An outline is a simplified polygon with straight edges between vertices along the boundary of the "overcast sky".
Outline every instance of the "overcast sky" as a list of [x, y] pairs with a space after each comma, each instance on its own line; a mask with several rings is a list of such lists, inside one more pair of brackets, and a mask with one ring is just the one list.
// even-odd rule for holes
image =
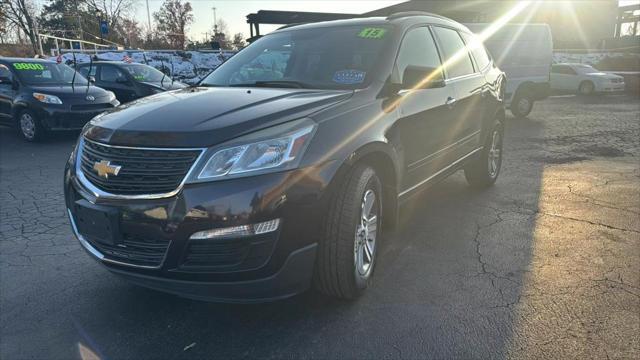
[[[194, 8], [195, 23], [189, 29], [188, 34], [191, 39], [200, 40], [204, 38], [204, 33], [211, 30], [213, 26], [213, 6], [217, 8], [217, 19], [223, 19], [228, 25], [230, 35], [241, 32], [247, 37], [249, 36], [249, 26], [246, 22], [246, 15], [261, 10], [279, 10], [325, 12], [350, 13], [361, 13], [385, 7], [405, 0], [292, 0], [189, 0]], [[138, 4], [135, 10], [134, 18], [142, 24], [147, 24], [146, 0], [136, 0]], [[151, 14], [159, 9], [163, 0], [148, 0]], [[265, 34], [281, 25], [261, 25], [261, 33]], [[640, 0], [619, 0], [621, 5], [640, 3]], [[47, 0], [36, 0], [40, 5]]]
[[[398, 3], [403, 0], [389, 1], [356, 1], [334, 0], [327, 1], [307, 0], [270, 1], [266, 0], [215, 0], [190, 0], [194, 9], [195, 21], [188, 31], [191, 39], [202, 39], [204, 31], [209, 31], [213, 26], [213, 7], [216, 6], [217, 19], [222, 19], [228, 24], [230, 34], [241, 32], [247, 37], [249, 36], [249, 26], [246, 22], [246, 15], [261, 10], [281, 10], [326, 12], [361, 13]], [[146, 23], [146, 0], [139, 0], [140, 4], [136, 12], [136, 19]], [[162, 0], [148, 0], [151, 13], [157, 10], [162, 4]], [[278, 25], [271, 26], [262, 25], [260, 30], [263, 34], [278, 27]]]

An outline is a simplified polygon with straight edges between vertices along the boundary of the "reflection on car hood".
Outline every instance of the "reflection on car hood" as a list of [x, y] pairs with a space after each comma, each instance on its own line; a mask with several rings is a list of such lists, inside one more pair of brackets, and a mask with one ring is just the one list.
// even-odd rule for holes
[[181, 89], [187, 87], [187, 85], [178, 81], [173, 81], [173, 84], [170, 78], [166, 79], [162, 82], [149, 82], [145, 81], [139, 82], [142, 84], [160, 89], [169, 90], [174, 90]]
[[60, 97], [64, 102], [64, 99], [85, 99], [88, 94], [94, 97], [96, 101], [101, 100], [105, 100], [109, 98], [109, 93], [105, 90], [99, 87], [91, 86], [87, 89], [87, 85], [76, 85], [72, 87], [71, 85], [29, 85], [29, 89], [34, 92], [38, 92], [50, 95], [54, 95]]
[[159, 147], [207, 147], [264, 128], [304, 117], [349, 98], [353, 92], [345, 90], [328, 90], [244, 88], [207, 88], [199, 87], [164, 93], [140, 99], [125, 105], [93, 121], [94, 126], [89, 129], [85, 136], [91, 139], [116, 145]]
[[601, 78], [606, 79], [618, 79], [623, 78], [623, 77], [613, 74], [602, 72], [593, 72], [591, 73], [587, 73], [584, 75], [591, 77]]

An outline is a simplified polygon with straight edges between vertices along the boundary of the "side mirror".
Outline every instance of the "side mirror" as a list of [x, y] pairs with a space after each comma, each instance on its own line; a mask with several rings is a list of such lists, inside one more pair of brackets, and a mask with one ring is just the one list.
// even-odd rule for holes
[[436, 68], [416, 66], [411, 65], [406, 67], [403, 74], [402, 89], [420, 89], [439, 88], [445, 86], [445, 82], [443, 77], [441, 68]]
[[96, 81], [95, 76], [88, 76], [88, 81], [91, 83], [95, 83]]

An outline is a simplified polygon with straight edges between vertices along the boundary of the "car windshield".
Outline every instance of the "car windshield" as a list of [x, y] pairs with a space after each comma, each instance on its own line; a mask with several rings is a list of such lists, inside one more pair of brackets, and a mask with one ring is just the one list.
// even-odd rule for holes
[[576, 71], [583, 74], [588, 73], [593, 73], [600, 72], [600, 71], [589, 65], [576, 65], [575, 67]]
[[47, 62], [26, 62], [16, 62], [11, 64], [21, 81], [29, 85], [70, 85], [73, 79], [75, 85], [87, 85], [87, 80], [79, 74], [74, 77], [75, 71], [67, 65]]
[[390, 27], [364, 25], [284, 31], [268, 35], [258, 40], [221, 65], [199, 84], [203, 86], [254, 86], [341, 89], [363, 88], [369, 83], [377, 63], [384, 51], [388, 51], [386, 44], [390, 35]]
[[167, 77], [160, 71], [150, 66], [142, 64], [128, 64], [123, 66], [133, 77], [136, 81], [153, 82], [161, 82], [164, 75], [165, 80], [170, 79]]

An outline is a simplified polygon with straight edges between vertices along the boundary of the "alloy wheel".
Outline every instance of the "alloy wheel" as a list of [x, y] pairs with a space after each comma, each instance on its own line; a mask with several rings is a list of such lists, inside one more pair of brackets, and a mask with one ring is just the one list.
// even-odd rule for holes
[[27, 113], [23, 113], [20, 117], [20, 128], [23, 134], [26, 139], [30, 140], [34, 139], [36, 131], [36, 127], [35, 120], [31, 114]]
[[519, 99], [517, 105], [516, 105], [518, 110], [520, 114], [527, 114], [529, 113], [532, 106], [531, 102], [528, 98], [524, 97]]
[[502, 158], [502, 152], [501, 133], [496, 129], [493, 131], [491, 145], [488, 154], [488, 167], [489, 177], [493, 178], [497, 177], [500, 169]]
[[356, 228], [354, 247], [354, 260], [356, 276], [366, 279], [370, 276], [375, 257], [378, 222], [378, 206], [375, 192], [368, 188], [364, 193], [361, 205], [361, 209], [360, 220]]

